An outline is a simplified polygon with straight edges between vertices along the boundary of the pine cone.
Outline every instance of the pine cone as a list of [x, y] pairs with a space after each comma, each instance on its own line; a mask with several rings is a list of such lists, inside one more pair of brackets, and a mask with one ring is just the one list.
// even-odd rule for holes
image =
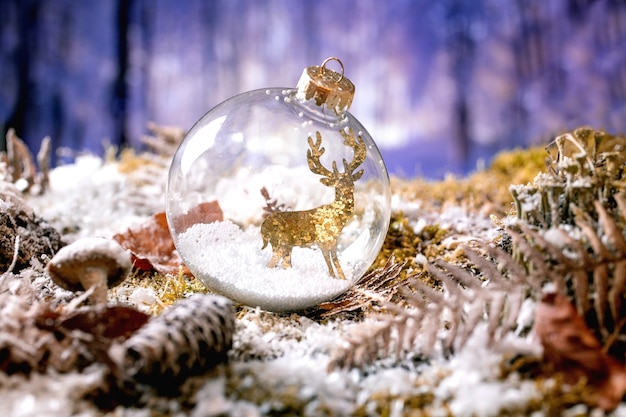
[[159, 316], [152, 319], [132, 336], [122, 343], [113, 345], [109, 350], [109, 354], [117, 369], [118, 376], [125, 382], [147, 384], [158, 388], [180, 383], [188, 377], [203, 374], [219, 363], [226, 361], [228, 351], [232, 345], [232, 339], [235, 327], [235, 319], [234, 310], [230, 301], [223, 297], [197, 294], [189, 298], [178, 302]]

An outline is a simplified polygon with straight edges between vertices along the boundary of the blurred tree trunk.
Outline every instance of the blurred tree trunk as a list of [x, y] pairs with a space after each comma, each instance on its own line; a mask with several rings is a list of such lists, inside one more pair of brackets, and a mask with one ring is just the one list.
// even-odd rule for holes
[[319, 64], [327, 56], [339, 56], [357, 89], [351, 110], [375, 137], [393, 173], [396, 162], [406, 175], [414, 175], [418, 165], [422, 174], [439, 176], [447, 171], [460, 172], [473, 168], [476, 157], [487, 157], [495, 150], [545, 141], [552, 135], [587, 124], [613, 131], [626, 131], [626, 3], [622, 0], [517, 0], [509, 3], [498, 0], [423, 0], [384, 2], [376, 0], [299, 2], [287, 0], [187, 0], [183, 2], [172, 0], [0, 0], [0, 125], [5, 133], [10, 126], [36, 150], [43, 136], [50, 135], [54, 146], [101, 153], [103, 139], [117, 145], [139, 146], [147, 121], [188, 127], [213, 106], [235, 94], [255, 88], [294, 87], [304, 66]]
[[8, 48], [3, 48], [3, 66], [8, 65], [1, 75], [4, 95], [8, 93], [12, 97], [3, 97], [3, 103], [13, 103], [7, 108], [2, 107], [4, 128], [13, 127], [32, 144], [37, 143], [46, 135], [51, 135], [54, 147], [65, 146], [77, 149], [85, 148], [100, 152], [102, 148], [100, 141], [106, 139], [119, 142], [119, 113], [114, 110], [119, 103], [115, 96], [120, 63], [120, 33], [118, 23], [118, 2], [57, 0], [53, 2], [32, 0], [2, 0], [3, 13], [9, 14], [10, 29], [4, 28], [2, 36], [3, 45], [7, 39], [15, 39]]

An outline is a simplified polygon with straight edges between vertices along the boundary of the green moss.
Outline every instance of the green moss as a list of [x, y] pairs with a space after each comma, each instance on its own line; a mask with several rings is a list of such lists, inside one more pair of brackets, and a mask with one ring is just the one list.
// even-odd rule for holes
[[384, 242], [380, 252], [370, 269], [371, 270], [382, 268], [386, 263], [389, 258], [393, 255], [398, 263], [406, 263], [402, 276], [406, 276], [406, 270], [415, 268], [414, 259], [423, 240], [415, 234], [409, 224], [409, 219], [404, 216], [402, 212], [397, 212], [392, 214], [388, 231]]
[[391, 217], [390, 226], [381, 250], [373, 264], [370, 268], [370, 271], [377, 269], [382, 268], [390, 257], [394, 256], [396, 263], [405, 264], [398, 278], [394, 285], [403, 280], [409, 275], [418, 274], [424, 270], [423, 265], [417, 262], [416, 258], [418, 254], [422, 254], [428, 259], [433, 259], [441, 254], [441, 243], [445, 237], [449, 236], [449, 231], [440, 227], [437, 223], [424, 226], [417, 234], [414, 230], [409, 219], [401, 212], [394, 212]]

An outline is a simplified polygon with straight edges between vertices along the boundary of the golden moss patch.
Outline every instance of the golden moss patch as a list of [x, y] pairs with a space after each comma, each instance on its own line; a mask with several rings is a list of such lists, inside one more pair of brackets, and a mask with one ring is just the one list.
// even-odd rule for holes
[[476, 210], [491, 208], [496, 214], [504, 214], [510, 211], [513, 199], [509, 191], [510, 184], [524, 184], [531, 181], [538, 173], [546, 168], [546, 150], [542, 147], [536, 147], [526, 150], [518, 150], [503, 152], [497, 155], [487, 169], [476, 172], [465, 179], [459, 179], [449, 175], [442, 181], [433, 182], [424, 179], [406, 180], [392, 178], [392, 189], [405, 199], [411, 201], [418, 200], [430, 207], [441, 207], [445, 204], [453, 204]]
[[187, 276], [180, 272], [176, 275], [163, 275], [156, 272], [146, 272], [136, 271], [132, 274], [114, 291], [119, 291], [125, 288], [151, 288], [157, 296], [157, 302], [150, 307], [150, 314], [160, 314], [164, 308], [173, 304], [177, 301], [193, 293], [207, 293], [207, 288], [203, 283], [194, 277]]

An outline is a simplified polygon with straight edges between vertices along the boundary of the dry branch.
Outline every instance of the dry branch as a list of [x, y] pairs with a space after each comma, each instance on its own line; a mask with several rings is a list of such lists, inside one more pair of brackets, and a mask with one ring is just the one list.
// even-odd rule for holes
[[148, 124], [148, 129], [152, 132], [154, 136], [150, 136], [146, 135], [141, 138], [141, 142], [149, 148], [154, 153], [166, 158], [171, 158], [174, 154], [185, 136], [185, 130], [181, 128], [172, 126], [162, 126], [150, 121]]
[[37, 157], [40, 169], [39, 173], [35, 164], [33, 155], [28, 148], [25, 142], [18, 137], [13, 129], [9, 129], [6, 136], [6, 143], [7, 151], [2, 153], [0, 159], [6, 162], [11, 182], [17, 185], [21, 192], [25, 192], [29, 191], [40, 194], [46, 191], [49, 185], [49, 176], [51, 145], [51, 141], [49, 137], [45, 137], [42, 141]]

